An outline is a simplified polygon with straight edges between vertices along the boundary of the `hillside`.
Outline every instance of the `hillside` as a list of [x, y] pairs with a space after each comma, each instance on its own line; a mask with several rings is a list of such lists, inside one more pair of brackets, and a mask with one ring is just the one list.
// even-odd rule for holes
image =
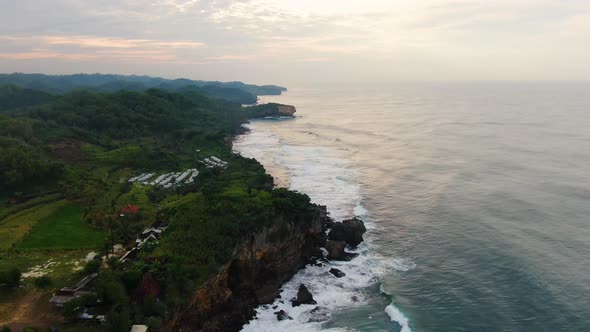
[[56, 75], [32, 74], [14, 73], [12, 74], [0, 74], [0, 84], [8, 84], [52, 94], [60, 94], [81, 89], [99, 92], [114, 92], [123, 90], [130, 91], [143, 91], [154, 88], [171, 92], [194, 91], [214, 99], [224, 99], [243, 104], [255, 104], [258, 95], [280, 95], [286, 88], [273, 85], [265, 85], [261, 86], [239, 82], [228, 82], [206, 81], [183, 79], [165, 79], [157, 77], [96, 74]]
[[[0, 175], [0, 268], [0, 292], [9, 296], [0, 296], [0, 322], [13, 322], [13, 314], [27, 301], [34, 301], [27, 324], [58, 325], [66, 329], [77, 329], [79, 308], [106, 315], [106, 326], [96, 326], [96, 330], [127, 331], [130, 322], [150, 322], [151, 326], [160, 326], [187, 310], [195, 290], [227, 264], [237, 247], [249, 236], [273, 225], [279, 220], [297, 225], [318, 214], [306, 195], [273, 188], [273, 180], [256, 160], [244, 158], [231, 152], [231, 137], [241, 131], [241, 125], [250, 115], [239, 103], [210, 99], [195, 91], [173, 92], [157, 89], [112, 92], [74, 91], [43, 98], [47, 94], [30, 89], [13, 88], [16, 97], [0, 106]], [[47, 299], [62, 287], [72, 285], [99, 268], [98, 278], [90, 290], [94, 297], [83, 297], [59, 311], [48, 306]], [[135, 239], [151, 227], [166, 231], [137, 249]], [[23, 272], [22, 287], [12, 288], [13, 283], [3, 283], [2, 278], [12, 275], [10, 271]], [[105, 258], [104, 266], [94, 260], [83, 260], [90, 250]], [[122, 264], [119, 258], [126, 251], [135, 257]], [[118, 256], [112, 256], [119, 243]], [[23, 100], [35, 101], [22, 104]]]

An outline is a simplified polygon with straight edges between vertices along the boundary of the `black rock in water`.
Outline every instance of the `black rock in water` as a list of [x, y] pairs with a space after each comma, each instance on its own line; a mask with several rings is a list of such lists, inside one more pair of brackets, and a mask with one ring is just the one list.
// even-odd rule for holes
[[332, 268], [328, 271], [332, 274], [338, 278], [344, 277], [345, 275], [345, 273], [340, 270], [335, 268]]
[[345, 252], [346, 242], [342, 241], [336, 241], [330, 240], [326, 242], [326, 247], [325, 247], [328, 252], [328, 259], [335, 260], [346, 260], [344, 259], [345, 255]]
[[334, 223], [331, 227], [330, 232], [328, 236], [329, 240], [338, 241], [343, 241], [352, 247], [358, 246], [363, 240], [363, 234], [367, 231], [363, 221], [356, 218], [345, 220], [341, 223]]
[[284, 310], [279, 310], [281, 311], [275, 312], [275, 313], [279, 321], [288, 320], [292, 320], [293, 318], [288, 315]]
[[298, 291], [297, 296], [292, 302], [293, 307], [300, 306], [298, 305], [305, 304], [314, 304], [318, 303], [313, 299], [313, 297], [311, 293], [304, 284], [301, 284]]

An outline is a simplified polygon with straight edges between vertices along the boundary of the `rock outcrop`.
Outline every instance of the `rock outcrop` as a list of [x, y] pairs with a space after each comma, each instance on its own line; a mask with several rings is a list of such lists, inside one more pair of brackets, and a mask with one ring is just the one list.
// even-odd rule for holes
[[346, 246], [346, 242], [342, 241], [327, 240], [325, 248], [328, 252], [328, 259], [332, 260], [341, 261], [349, 261], [358, 255], [358, 254], [346, 252], [345, 250]]
[[296, 299], [295, 298], [292, 302], [292, 306], [295, 307], [299, 306], [303, 304], [317, 304], [317, 302], [313, 299], [313, 295], [311, 293], [303, 283], [299, 287]]
[[340, 223], [332, 223], [329, 235], [329, 239], [335, 241], [342, 241], [346, 242], [349, 246], [354, 247], [358, 246], [363, 240], [363, 234], [367, 231], [362, 220], [355, 218], [346, 220]]
[[268, 103], [254, 106], [244, 107], [244, 111], [245, 111], [248, 118], [278, 117], [285, 116], [291, 117], [295, 115], [296, 109], [294, 106], [275, 103]]
[[292, 320], [293, 318], [288, 315], [288, 313], [283, 310], [279, 310], [281, 311], [275, 312], [276, 317], [277, 316], [278, 321], [288, 320]]
[[[197, 290], [188, 309], [173, 319], [166, 329], [170, 331], [239, 331], [244, 324], [254, 317], [255, 309], [258, 305], [271, 303], [279, 294], [281, 285], [290, 279], [296, 272], [307, 264], [311, 258], [321, 252], [320, 248], [325, 246], [327, 236], [325, 224], [326, 218], [321, 215], [319, 206], [313, 217], [304, 216], [277, 217], [273, 225], [247, 239], [237, 248], [231, 261], [221, 269], [220, 273]], [[286, 317], [281, 312], [281, 317]]]
[[341, 278], [345, 276], [346, 274], [340, 270], [335, 268], [331, 268], [329, 271], [331, 274], [338, 278]]

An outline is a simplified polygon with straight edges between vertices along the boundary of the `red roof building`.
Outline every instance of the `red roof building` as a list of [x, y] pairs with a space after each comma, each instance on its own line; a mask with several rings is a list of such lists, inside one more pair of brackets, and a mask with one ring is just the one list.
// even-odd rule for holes
[[122, 208], [119, 215], [124, 216], [125, 214], [129, 214], [134, 215], [138, 213], [140, 208], [138, 206], [130, 204], [126, 205], [128, 206]]

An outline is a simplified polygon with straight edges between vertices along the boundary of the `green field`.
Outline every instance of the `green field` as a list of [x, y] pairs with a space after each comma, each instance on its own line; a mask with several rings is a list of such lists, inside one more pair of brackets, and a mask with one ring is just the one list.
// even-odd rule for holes
[[103, 244], [107, 233], [91, 227], [82, 220], [82, 215], [83, 209], [80, 205], [71, 204], [62, 207], [43, 219], [34, 227], [30, 233], [17, 247], [24, 249], [67, 249], [98, 248]]
[[0, 221], [0, 251], [4, 251], [9, 249], [14, 245], [22, 240], [38, 223], [51, 215], [67, 204], [65, 201], [57, 201], [46, 204], [42, 204], [28, 208], [19, 211], [14, 208], [14, 213], [5, 218]]

